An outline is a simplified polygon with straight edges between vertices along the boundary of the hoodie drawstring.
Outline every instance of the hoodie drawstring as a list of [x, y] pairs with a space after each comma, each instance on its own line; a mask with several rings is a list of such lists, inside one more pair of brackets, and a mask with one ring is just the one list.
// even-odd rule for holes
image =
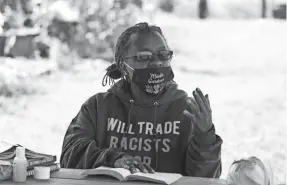
[[125, 133], [127, 133], [128, 128], [129, 129], [131, 122], [131, 115], [134, 103], [134, 100], [131, 99], [130, 102], [130, 108], [128, 116], [128, 122], [127, 129], [125, 129]]
[[157, 133], [156, 129], [157, 125], [157, 110], [158, 102], [154, 102], [154, 123], [153, 123], [154, 125], [153, 130], [154, 140], [154, 144], [155, 160], [155, 170], [156, 170], [158, 166], [158, 161], [159, 147], [160, 146], [156, 147], [156, 143], [158, 143], [157, 140]]
[[125, 136], [128, 131], [129, 128], [131, 123], [131, 115], [134, 103], [134, 100], [131, 99], [129, 102], [130, 102], [130, 109], [128, 115], [128, 123], [129, 124], [125, 125], [124, 132], [121, 137], [118, 143], [117, 142], [117, 147], [122, 153], [122, 148], [118, 146], [121, 144], [122, 140]]

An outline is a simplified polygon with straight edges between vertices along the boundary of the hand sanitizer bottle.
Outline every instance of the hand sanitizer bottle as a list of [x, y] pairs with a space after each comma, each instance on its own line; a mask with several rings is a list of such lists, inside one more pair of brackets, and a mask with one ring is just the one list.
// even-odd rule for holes
[[27, 168], [28, 162], [25, 156], [25, 148], [23, 147], [17, 147], [16, 150], [16, 157], [14, 158], [13, 165], [13, 181], [16, 182], [25, 182], [27, 177]]

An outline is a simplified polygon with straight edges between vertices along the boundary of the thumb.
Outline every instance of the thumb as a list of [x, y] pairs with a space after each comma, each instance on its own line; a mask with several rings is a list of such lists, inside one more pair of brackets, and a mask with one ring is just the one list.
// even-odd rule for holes
[[189, 111], [185, 110], [183, 112], [184, 116], [185, 116], [193, 123], [195, 123], [195, 115], [190, 113]]

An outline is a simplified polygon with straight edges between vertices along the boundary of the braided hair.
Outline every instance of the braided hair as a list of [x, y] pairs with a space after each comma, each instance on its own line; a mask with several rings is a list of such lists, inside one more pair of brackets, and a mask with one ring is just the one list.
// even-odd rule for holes
[[120, 36], [117, 41], [115, 48], [115, 63], [109, 66], [106, 70], [107, 71], [103, 79], [102, 84], [104, 86], [106, 86], [109, 81], [109, 85], [113, 85], [115, 82], [113, 81], [121, 78], [126, 81], [126, 78], [122, 73], [120, 69], [120, 63], [124, 62], [127, 52], [132, 43], [130, 42], [130, 38], [132, 34], [137, 33], [144, 33], [153, 31], [158, 32], [164, 39], [166, 43], [166, 40], [163, 34], [161, 29], [158, 27], [153, 25], [151, 26], [147, 24], [149, 23], [143, 22], [137, 24], [126, 29]]

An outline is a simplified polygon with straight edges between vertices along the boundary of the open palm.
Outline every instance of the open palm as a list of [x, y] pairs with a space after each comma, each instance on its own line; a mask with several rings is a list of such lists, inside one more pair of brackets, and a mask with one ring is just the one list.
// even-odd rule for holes
[[206, 95], [204, 96], [202, 92], [199, 88], [195, 88], [197, 89], [194, 91], [193, 92], [194, 100], [193, 98], [189, 98], [187, 102], [190, 108], [191, 112], [184, 110], [183, 114], [189, 119], [194, 126], [202, 132], [206, 132], [211, 129], [212, 125], [212, 113], [211, 109], [208, 95]]

